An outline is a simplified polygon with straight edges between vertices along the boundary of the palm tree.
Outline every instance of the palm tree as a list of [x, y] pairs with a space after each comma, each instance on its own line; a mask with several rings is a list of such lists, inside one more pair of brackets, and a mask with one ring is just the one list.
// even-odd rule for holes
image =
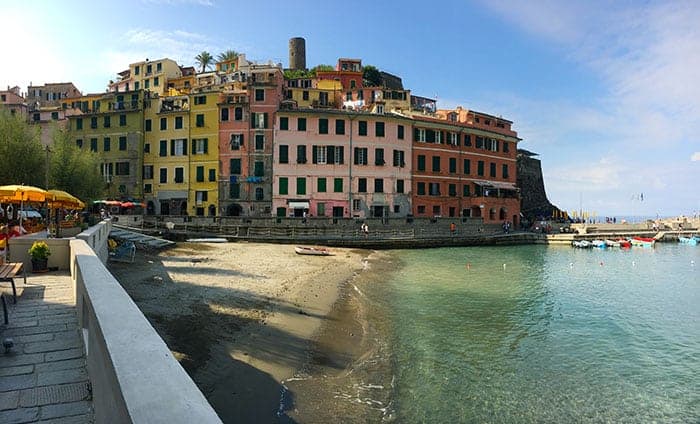
[[214, 59], [209, 52], [205, 51], [203, 51], [195, 57], [195, 60], [197, 64], [201, 66], [201, 72], [205, 72], [206, 68], [211, 67], [211, 63], [212, 64]]
[[230, 49], [224, 52], [219, 54], [217, 58], [219, 62], [226, 62], [235, 60], [240, 55], [237, 51]]

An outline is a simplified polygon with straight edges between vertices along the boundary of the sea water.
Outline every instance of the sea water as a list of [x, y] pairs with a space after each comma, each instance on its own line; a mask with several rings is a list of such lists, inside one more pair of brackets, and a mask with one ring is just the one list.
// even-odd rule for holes
[[[451, 248], [393, 251], [395, 272], [384, 273], [356, 287], [364, 304], [374, 348], [332, 381], [317, 379], [310, 384], [321, 398], [325, 392], [324, 408], [341, 420], [444, 423], [467, 422], [698, 422], [700, 418], [700, 247], [668, 243], [652, 248], [578, 250], [567, 246], [527, 246]], [[301, 421], [314, 421], [314, 416], [299, 410]], [[309, 391], [298, 385], [300, 397]], [[358, 404], [366, 415], [357, 413]]]

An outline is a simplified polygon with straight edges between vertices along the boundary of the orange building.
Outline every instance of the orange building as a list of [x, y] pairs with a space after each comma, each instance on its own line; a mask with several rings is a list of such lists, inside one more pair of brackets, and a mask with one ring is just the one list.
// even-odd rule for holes
[[412, 202], [413, 214], [418, 217], [434, 216], [467, 217], [482, 217], [485, 223], [496, 223], [508, 221], [515, 225], [519, 223], [519, 195], [516, 185], [516, 152], [519, 139], [516, 132], [511, 130], [512, 121], [477, 112], [458, 108], [452, 111], [439, 110], [434, 115], [414, 114], [412, 165]]

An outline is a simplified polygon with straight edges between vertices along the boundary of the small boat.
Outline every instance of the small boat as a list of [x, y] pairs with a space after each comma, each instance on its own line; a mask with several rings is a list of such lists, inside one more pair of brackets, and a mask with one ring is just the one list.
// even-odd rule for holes
[[622, 248], [630, 248], [632, 245], [630, 240], [622, 238], [621, 238], [616, 241], [619, 243], [619, 247]]
[[631, 242], [632, 246], [645, 247], [654, 247], [655, 243], [656, 240], [654, 238], [642, 237], [632, 237]]
[[596, 239], [591, 242], [592, 246], [597, 248], [601, 248], [603, 249], [607, 247], [607, 245], [605, 241], [604, 240]]
[[315, 247], [295, 246], [295, 252], [300, 255], [328, 256], [333, 255], [333, 254], [329, 249], [321, 247]]
[[579, 248], [588, 248], [592, 247], [592, 243], [590, 241], [584, 240], [576, 240], [572, 242], [572, 244], [573, 246]]
[[678, 239], [681, 244], [696, 245], [700, 242], [700, 237], [695, 236], [693, 237], [687, 237], [679, 236]]
[[620, 242], [616, 240], [606, 239], [605, 242], [607, 246], [612, 247], [620, 247]]

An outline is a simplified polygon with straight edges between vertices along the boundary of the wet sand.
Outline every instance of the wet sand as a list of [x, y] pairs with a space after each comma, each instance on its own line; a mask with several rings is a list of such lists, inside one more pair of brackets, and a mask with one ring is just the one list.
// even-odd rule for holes
[[[161, 252], [138, 251], [135, 264], [110, 263], [109, 268], [166, 342], [180, 362], [203, 392], [224, 422], [294, 422], [301, 419], [308, 422], [313, 415], [295, 413], [297, 395], [294, 390], [286, 390], [281, 383], [291, 378], [312, 360], [323, 362], [325, 356], [334, 369], [342, 369], [364, 350], [361, 316], [346, 302], [350, 281], [365, 270], [369, 251], [334, 248], [335, 256], [321, 257], [296, 255], [293, 246], [251, 243], [204, 244], [180, 243], [176, 248]], [[314, 343], [322, 328], [333, 328], [337, 335]]]

